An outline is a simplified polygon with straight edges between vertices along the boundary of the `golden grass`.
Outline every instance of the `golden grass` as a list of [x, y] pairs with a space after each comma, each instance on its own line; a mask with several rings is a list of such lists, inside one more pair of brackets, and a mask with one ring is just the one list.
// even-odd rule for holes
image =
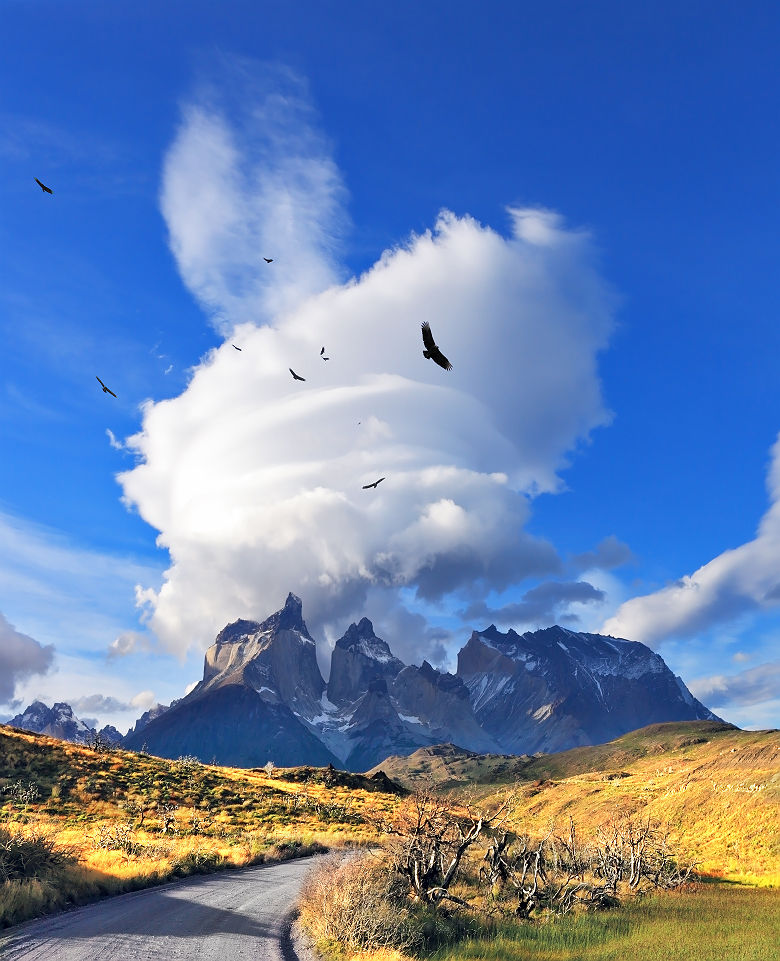
[[[377, 839], [369, 818], [394, 809], [399, 798], [378, 791], [364, 778], [314, 769], [276, 769], [273, 773], [167, 760], [120, 750], [99, 754], [86, 747], [0, 726], [0, 820], [10, 831], [28, 835], [38, 832], [56, 840], [57, 848], [71, 850], [78, 862], [59, 868], [56, 877], [6, 881], [0, 888], [0, 927], [93, 898], [158, 883], [172, 877], [221, 868], [281, 860], [323, 849], [372, 843]], [[24, 794], [32, 782], [39, 794], [30, 802]]]

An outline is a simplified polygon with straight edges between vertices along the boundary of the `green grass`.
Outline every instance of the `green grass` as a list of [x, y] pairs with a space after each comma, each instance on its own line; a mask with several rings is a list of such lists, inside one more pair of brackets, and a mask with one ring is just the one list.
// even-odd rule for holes
[[537, 961], [690, 961], [776, 961], [780, 958], [780, 892], [775, 889], [760, 889], [721, 884], [698, 885], [697, 891], [660, 894], [626, 906], [619, 911], [566, 918], [549, 924], [502, 924], [499, 933], [487, 939], [473, 939], [456, 946], [441, 949], [429, 956], [429, 961]]

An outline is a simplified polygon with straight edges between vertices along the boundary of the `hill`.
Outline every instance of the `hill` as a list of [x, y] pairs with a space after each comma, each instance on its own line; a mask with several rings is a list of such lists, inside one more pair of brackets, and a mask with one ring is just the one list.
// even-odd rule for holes
[[749, 732], [708, 720], [651, 725], [601, 745], [578, 748], [556, 754], [521, 757], [471, 754], [448, 745], [423, 749], [406, 758], [391, 757], [368, 773], [379, 770], [408, 787], [430, 777], [452, 790], [470, 786], [486, 797], [500, 787], [515, 783], [521, 799], [518, 819], [525, 831], [545, 831], [551, 821], [562, 824], [571, 816], [577, 823], [593, 828], [605, 825], [618, 814], [632, 813], [657, 819], [671, 826], [673, 837], [687, 856], [700, 861], [702, 871], [738, 879], [780, 882], [780, 731]]
[[[109, 893], [137, 888], [189, 873], [292, 857], [328, 846], [370, 842], [377, 836], [365, 817], [386, 812], [398, 803], [398, 787], [379, 779], [327, 769], [234, 769], [202, 764], [192, 757], [169, 760], [124, 750], [96, 751], [87, 747], [0, 725], [0, 874], [6, 882], [0, 889], [0, 926]], [[26, 868], [33, 860], [39, 865], [32, 877]]]

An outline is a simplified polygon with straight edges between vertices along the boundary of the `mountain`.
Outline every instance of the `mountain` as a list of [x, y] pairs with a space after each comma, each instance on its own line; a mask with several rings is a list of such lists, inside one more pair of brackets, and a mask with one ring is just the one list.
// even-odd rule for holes
[[570, 631], [558, 626], [519, 635], [511, 629], [504, 635], [493, 625], [483, 631], [474, 631], [458, 657], [457, 673], [468, 689], [473, 710], [482, 729], [494, 737], [505, 753], [515, 754], [559, 751], [582, 745], [602, 743], [651, 723], [687, 720], [721, 720], [692, 696], [680, 678], [672, 673], [658, 654], [639, 642]]
[[143, 748], [152, 754], [172, 758], [191, 755], [208, 762], [215, 758], [220, 764], [242, 767], [260, 766], [270, 760], [283, 766], [338, 764], [338, 760], [304, 722], [301, 715], [313, 716], [320, 711], [325, 685], [316, 662], [315, 644], [303, 621], [301, 600], [290, 593], [283, 608], [260, 623], [241, 619], [224, 627], [205, 655], [203, 680], [176, 704], [124, 739], [124, 746], [133, 750]]
[[[553, 627], [520, 635], [512, 629], [502, 634], [494, 625], [473, 633], [459, 653], [456, 674], [439, 671], [426, 661], [419, 665], [403, 665], [366, 617], [350, 625], [334, 645], [328, 682], [323, 679], [317, 661], [315, 643], [302, 617], [302, 601], [291, 592], [282, 608], [261, 622], [241, 618], [223, 627], [205, 654], [203, 678], [189, 694], [167, 707], [159, 704], [141, 716], [122, 741], [122, 746], [170, 758], [192, 755], [204, 761], [242, 767], [263, 766], [268, 760], [282, 766], [331, 764], [352, 771], [365, 771], [392, 755], [410, 755], [445, 743], [476, 755], [532, 755], [603, 743], [649, 724], [672, 721], [721, 720], [695, 699], [657, 654], [641, 643]], [[95, 733], [63, 703], [50, 710], [38, 701], [10, 723], [31, 730], [85, 743]], [[115, 744], [119, 733], [105, 727], [103, 737]]]
[[[133, 727], [127, 733], [128, 738], [132, 734], [139, 734], [148, 724], [152, 720], [161, 715], [173, 705], [164, 705], [158, 702], [151, 708], [142, 714], [136, 721]], [[178, 703], [178, 700], [171, 703], [174, 704]]]
[[[70, 705], [62, 702], [55, 703], [51, 709], [42, 702], [36, 700], [21, 713], [7, 721], [9, 726], [37, 733], [45, 734], [59, 739], [82, 744], [89, 744], [95, 734], [95, 730], [75, 716]], [[113, 741], [113, 734], [106, 738]]]

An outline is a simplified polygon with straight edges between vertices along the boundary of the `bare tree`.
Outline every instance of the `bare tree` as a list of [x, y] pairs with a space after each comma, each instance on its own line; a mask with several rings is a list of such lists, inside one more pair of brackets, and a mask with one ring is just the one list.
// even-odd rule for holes
[[457, 806], [446, 801], [431, 788], [418, 790], [401, 805], [392, 820], [380, 823], [379, 828], [391, 838], [388, 847], [393, 868], [407, 880], [411, 894], [420, 901], [434, 907], [444, 899], [469, 907], [467, 902], [451, 893], [450, 888], [456, 879], [463, 857], [481, 835], [485, 829], [503, 822], [509, 814], [512, 806], [513, 796], [509, 795], [491, 812], [477, 809], [468, 803]]

